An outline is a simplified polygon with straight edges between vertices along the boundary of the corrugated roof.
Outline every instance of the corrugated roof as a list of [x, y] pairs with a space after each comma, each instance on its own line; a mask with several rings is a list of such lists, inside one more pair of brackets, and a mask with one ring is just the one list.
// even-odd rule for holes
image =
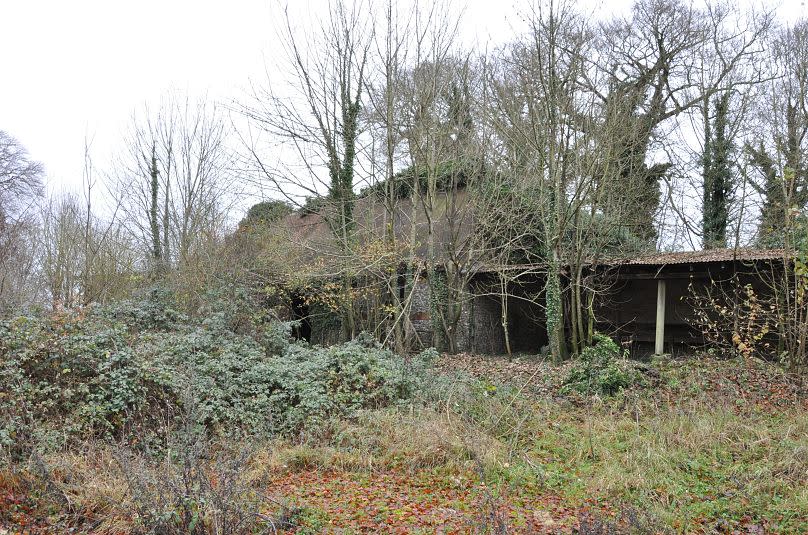
[[738, 260], [743, 261], [782, 259], [785, 253], [784, 249], [726, 248], [724, 249], [711, 249], [699, 251], [669, 252], [649, 254], [629, 259], [615, 259], [603, 263], [618, 265], [656, 265], [717, 262]]

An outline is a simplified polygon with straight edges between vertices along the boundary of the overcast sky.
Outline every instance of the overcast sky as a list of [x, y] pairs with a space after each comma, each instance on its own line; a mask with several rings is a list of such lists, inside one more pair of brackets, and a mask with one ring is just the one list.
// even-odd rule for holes
[[[0, 79], [0, 128], [22, 141], [34, 158], [45, 164], [51, 192], [80, 187], [85, 136], [91, 139], [96, 168], [102, 168], [119, 146], [134, 111], [173, 89], [225, 101], [241, 96], [250, 80], [265, 81], [265, 63], [280, 51], [274, 35], [273, 0], [71, 0], [0, 0], [0, 48], [3, 58]], [[517, 14], [526, 4], [518, 0], [469, 0], [457, 4], [465, 7], [464, 38], [482, 45], [506, 42], [518, 23]], [[584, 1], [585, 7], [599, 15], [627, 9], [630, 0]], [[305, 18], [309, 10], [326, 9], [327, 0], [292, 1], [296, 17]], [[781, 19], [794, 19], [805, 11], [803, 0], [785, 0], [780, 10]]]

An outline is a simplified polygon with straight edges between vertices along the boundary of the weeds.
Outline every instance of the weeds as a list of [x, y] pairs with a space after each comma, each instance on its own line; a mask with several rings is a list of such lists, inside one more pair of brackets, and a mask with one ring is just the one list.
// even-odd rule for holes
[[[739, 367], [729, 360], [653, 363], [659, 375], [657, 389], [627, 389], [607, 398], [537, 394], [520, 380], [510, 384], [460, 375], [439, 377], [421, 387], [419, 400], [380, 409], [356, 411], [351, 418], [332, 417], [294, 437], [273, 439], [227, 438], [209, 434], [193, 414], [178, 414], [162, 423], [164, 440], [111, 443], [96, 440], [30, 459], [24, 464], [8, 458], [0, 483], [12, 495], [27, 497], [14, 507], [38, 508], [57, 530], [71, 527], [102, 533], [228, 533], [294, 530], [304, 534], [350, 527], [366, 531], [422, 528], [427, 533], [441, 526], [478, 533], [578, 532], [587, 534], [740, 531], [783, 533], [804, 532], [808, 527], [808, 421], [803, 392], [785, 376], [761, 367]], [[555, 377], [540, 380], [561, 383], [567, 368], [559, 368]], [[193, 412], [193, 403], [182, 402], [185, 410]], [[15, 525], [0, 515], [0, 525]]]

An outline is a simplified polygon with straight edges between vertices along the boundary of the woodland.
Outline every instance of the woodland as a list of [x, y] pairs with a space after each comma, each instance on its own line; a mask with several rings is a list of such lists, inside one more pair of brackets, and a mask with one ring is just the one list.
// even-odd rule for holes
[[[134, 112], [113, 159], [100, 167], [88, 140], [80, 192], [49, 189], [45, 166], [0, 124], [0, 533], [95, 533], [216, 534], [267, 533], [806, 533], [808, 522], [808, 20], [780, 20], [772, 8], [720, 1], [636, 0], [626, 14], [593, 15], [573, 1], [516, 2], [512, 39], [494, 47], [468, 43], [464, 16], [453, 2], [333, 1], [306, 21], [279, 5], [273, 25], [284, 56], [240, 97], [217, 102], [174, 91]], [[694, 328], [706, 342], [683, 355], [636, 356], [610, 332], [599, 332], [595, 300], [610, 290], [591, 273], [616, 261], [664, 251], [776, 251], [754, 288], [735, 279], [690, 297]], [[499, 356], [461, 352], [458, 334], [481, 273], [493, 281], [486, 291], [500, 303], [507, 353]], [[511, 351], [508, 306], [516, 298], [541, 308], [547, 346], [537, 355]], [[294, 309], [302, 305], [336, 334], [330, 344], [309, 343]], [[421, 343], [413, 326], [419, 284], [427, 288], [432, 343]]]

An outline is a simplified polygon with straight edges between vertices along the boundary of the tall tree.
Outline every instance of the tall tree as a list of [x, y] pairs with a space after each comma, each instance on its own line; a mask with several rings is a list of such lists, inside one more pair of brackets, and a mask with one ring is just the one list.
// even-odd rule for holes
[[[664, 138], [658, 135], [661, 127], [716, 95], [757, 81], [757, 73], [752, 72], [748, 78], [735, 76], [739, 69], [759, 54], [762, 41], [771, 23], [771, 15], [765, 13], [758, 17], [752, 14], [744, 20], [735, 10], [721, 4], [708, 3], [704, 8], [678, 0], [636, 0], [629, 17], [619, 17], [601, 26], [599, 52], [593, 60], [595, 70], [604, 72], [603, 84], [590, 83], [593, 94], [603, 102], [606, 112], [604, 120], [627, 126], [622, 130], [614, 128], [611, 147], [603, 146], [613, 164], [608, 172], [621, 178], [621, 184], [607, 193], [612, 199], [611, 205], [620, 207], [625, 228], [653, 246], [656, 239], [655, 218], [660, 206], [662, 180], [669, 177], [673, 162], [667, 161], [663, 149], [669, 148]], [[628, 200], [622, 193], [624, 186], [638, 195]], [[709, 64], [701, 61], [704, 56], [710, 57]], [[626, 209], [626, 203], [634, 204], [634, 209]]]
[[159, 178], [159, 172], [157, 164], [156, 145], [152, 145], [152, 149], [149, 169], [150, 179], [149, 187], [150, 191], [149, 218], [149, 223], [151, 234], [152, 249], [151, 256], [154, 272], [160, 272], [163, 268], [163, 262], [162, 258], [163, 248], [158, 220]]
[[[711, 124], [708, 112], [705, 122], [705, 128], [702, 167], [703, 184], [702, 225], [702, 234], [704, 249], [725, 247], [727, 242], [727, 230], [729, 221], [729, 206], [734, 187], [733, 168], [733, 145], [729, 135], [728, 117], [731, 100], [729, 91], [715, 97], [714, 110], [715, 114]], [[709, 111], [709, 99], [705, 99], [705, 108]]]
[[586, 58], [591, 51], [592, 40], [585, 21], [569, 5], [550, 2], [536, 6], [528, 14], [529, 32], [523, 40], [513, 45], [502, 61], [503, 67], [495, 88], [493, 123], [503, 147], [502, 170], [520, 184], [519, 189], [535, 199], [535, 207], [541, 214], [541, 240], [546, 267], [546, 274], [543, 294], [550, 351], [556, 360], [564, 358], [569, 351], [565, 334], [568, 316], [565, 312], [564, 297], [564, 276], [571, 258], [566, 247], [568, 234], [575, 218], [591, 191], [593, 170], [590, 166], [592, 158], [582, 158], [580, 150], [593, 144], [595, 128], [582, 128], [581, 118], [592, 112], [589, 99], [583, 94]]
[[227, 143], [228, 131], [219, 110], [202, 100], [194, 101], [169, 94], [155, 111], [147, 109], [134, 117], [126, 151], [121, 158], [117, 188], [123, 203], [122, 207], [135, 238], [141, 242], [144, 252], [155, 269], [164, 273], [173, 268], [189, 267], [208, 252], [207, 245], [223, 231], [227, 205], [232, 202], [230, 173], [232, 166], [232, 155]]
[[760, 244], [770, 246], [782, 246], [786, 237], [784, 233], [792, 210], [805, 210], [808, 206], [808, 113], [808, 34], [808, 21], [800, 20], [794, 26], [783, 29], [774, 35], [770, 44], [770, 65], [778, 76], [765, 85], [759, 99], [762, 128], [761, 134], [757, 141], [749, 140], [745, 147], [752, 166], [758, 171], [751, 182], [761, 199], [758, 239]]
[[[369, 6], [363, 2], [348, 3], [342, 0], [331, 2], [325, 16], [318, 18], [309, 28], [294, 28], [288, 10], [283, 13], [285, 24], [277, 33], [286, 51], [284, 68], [291, 71], [291, 83], [282, 89], [270, 79], [268, 86], [254, 91], [251, 102], [242, 105], [242, 112], [267, 135], [271, 143], [279, 143], [291, 150], [292, 157], [274, 167], [268, 163], [267, 154], [253, 144], [246, 145], [252, 161], [262, 177], [293, 205], [302, 206], [303, 197], [308, 196], [321, 199], [323, 208], [319, 212], [328, 225], [339, 249], [332, 251], [322, 250], [324, 255], [330, 254], [337, 260], [349, 259], [356, 244], [356, 204], [357, 166], [362, 149], [360, 142], [362, 127], [360, 120], [367, 83], [369, 51], [373, 40], [373, 29], [368, 11]], [[345, 295], [342, 322], [344, 337], [354, 337], [357, 333], [355, 305], [350, 297], [354, 274], [344, 265], [338, 268]]]

